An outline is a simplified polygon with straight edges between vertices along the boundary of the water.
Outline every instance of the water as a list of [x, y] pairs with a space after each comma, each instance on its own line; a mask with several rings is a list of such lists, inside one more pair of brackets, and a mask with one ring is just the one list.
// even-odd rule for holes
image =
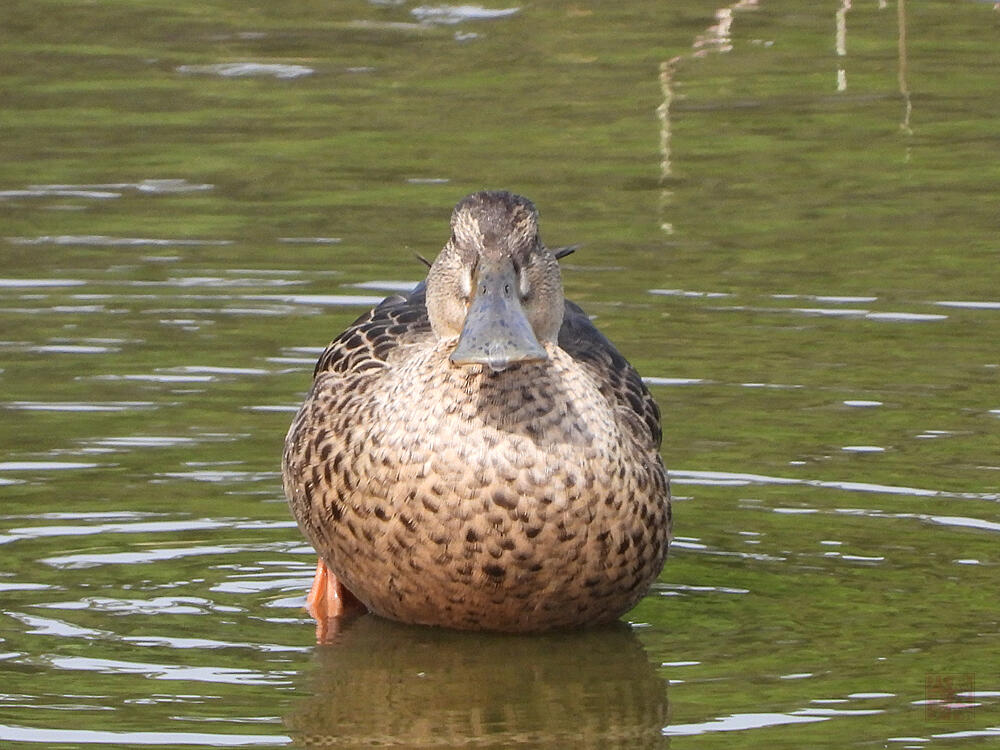
[[[694, 2], [443, 6], [388, 2], [267, 4], [219, 3], [7, 3], [0, 19], [4, 100], [0, 146], [0, 494], [0, 743], [5, 747], [454, 747], [938, 747], [983, 746], [1000, 736], [1000, 460], [1000, 274], [998, 266], [997, 14], [990, 3], [802, 3], [744, 1], [715, 9]], [[448, 212], [458, 197], [485, 186], [513, 188], [537, 201], [547, 242], [583, 246], [563, 263], [567, 289], [646, 376], [665, 413], [664, 457], [673, 477], [678, 538], [661, 579], [620, 628], [531, 639], [446, 633], [359, 619], [321, 648], [301, 607], [315, 561], [285, 509], [277, 467], [282, 438], [323, 345], [381, 295], [415, 282], [446, 236]]]

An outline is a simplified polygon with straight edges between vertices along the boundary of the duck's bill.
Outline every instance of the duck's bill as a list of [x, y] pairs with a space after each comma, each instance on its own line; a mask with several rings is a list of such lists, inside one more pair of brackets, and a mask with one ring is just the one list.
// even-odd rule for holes
[[481, 265], [476, 276], [476, 286], [457, 345], [450, 358], [455, 365], [485, 365], [495, 372], [503, 371], [513, 364], [548, 360], [548, 355], [536, 337], [520, 303], [518, 292], [518, 281], [512, 266], [508, 263], [506, 269], [499, 263]]

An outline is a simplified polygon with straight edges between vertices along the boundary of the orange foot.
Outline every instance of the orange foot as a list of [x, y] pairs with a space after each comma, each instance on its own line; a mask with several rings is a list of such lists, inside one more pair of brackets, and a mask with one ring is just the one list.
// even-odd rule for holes
[[317, 622], [316, 629], [317, 642], [324, 642], [337, 633], [340, 618], [352, 613], [363, 613], [365, 609], [363, 604], [344, 586], [328, 568], [321, 557], [319, 558], [312, 586], [306, 600], [306, 609]]

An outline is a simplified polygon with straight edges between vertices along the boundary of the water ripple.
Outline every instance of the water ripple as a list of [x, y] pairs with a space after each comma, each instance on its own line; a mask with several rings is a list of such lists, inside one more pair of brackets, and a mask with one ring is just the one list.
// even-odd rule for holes
[[167, 614], [206, 615], [214, 613], [225, 613], [229, 614], [241, 612], [240, 608], [219, 604], [207, 598], [191, 596], [160, 596], [147, 599], [128, 599], [108, 597], [85, 597], [78, 600], [42, 603], [33, 605], [40, 608], [62, 610], [87, 610], [126, 615], [154, 615]]
[[158, 473], [156, 477], [175, 479], [181, 479], [212, 483], [227, 482], [255, 482], [273, 480], [280, 477], [280, 473], [276, 472], [262, 471], [257, 472], [229, 470], [195, 470], [183, 472], [168, 472]]
[[378, 280], [369, 281], [349, 284], [345, 284], [344, 286], [355, 288], [372, 290], [409, 293], [417, 286], [418, 282], [410, 281]]
[[22, 245], [74, 245], [97, 246], [221, 246], [234, 244], [229, 240], [145, 238], [135, 237], [115, 237], [104, 235], [44, 235], [33, 237], [8, 237], [7, 241], [13, 244]]
[[122, 348], [114, 346], [90, 345], [80, 344], [46, 344], [26, 347], [26, 351], [37, 353], [60, 354], [102, 354], [119, 352]]
[[230, 520], [196, 519], [197, 520], [146, 521], [127, 523], [106, 523], [91, 525], [59, 525], [12, 528], [7, 531], [10, 536], [7, 540], [47, 538], [65, 536], [84, 536], [102, 534], [118, 534], [175, 533], [188, 531], [209, 530], [241, 527]]
[[278, 241], [287, 244], [338, 244], [342, 242], [342, 238], [336, 237], [277, 237]]
[[680, 289], [650, 289], [648, 293], [661, 296], [669, 296], [691, 298], [720, 298], [732, 296], [731, 294], [722, 292], [714, 292], [696, 291]]
[[294, 79], [314, 74], [314, 69], [302, 65], [248, 62], [195, 65], [181, 65], [176, 68], [177, 72], [184, 74], [195, 74], [214, 75], [227, 78], [265, 76], [280, 79]]
[[290, 677], [294, 672], [281, 670], [266, 672], [242, 668], [225, 667], [173, 665], [77, 656], [42, 655], [31, 660], [31, 663], [37, 663], [57, 669], [72, 671], [96, 672], [103, 674], [135, 674], [158, 680], [178, 680], [209, 683], [220, 683], [250, 685], [285, 685], [291, 682]]
[[96, 463], [72, 462], [38, 461], [7, 461], [5, 462], [0, 462], [0, 471], [50, 471], [73, 470], [96, 468], [103, 465]]
[[[266, 286], [277, 287], [298, 286], [307, 283], [304, 279], [240, 277], [235, 278], [212, 276], [193, 275], [172, 277], [162, 281], [130, 280], [122, 283], [127, 287], [175, 287], [182, 288], [203, 286], [212, 288]], [[203, 298], [214, 299], [222, 298], [223, 295], [213, 295]]]
[[[28, 583], [4, 581], [0, 581], [0, 592], [7, 591], [21, 591], [44, 590], [51, 589], [52, 586], [45, 584]], [[0, 536], [0, 543], [3, 543], [4, 538]]]
[[74, 189], [27, 188], [29, 189], [0, 190], [0, 199], [25, 198], [52, 197], [85, 198], [99, 200], [115, 199], [122, 197], [120, 192]]
[[288, 543], [263, 543], [261, 544], [228, 544], [156, 549], [146, 549], [134, 552], [98, 553], [84, 553], [43, 558], [39, 561], [58, 569], [79, 569], [110, 565], [125, 565], [146, 564], [189, 557], [235, 554], [252, 550], [258, 551], [269, 550], [285, 550], [290, 546], [295, 546]]
[[789, 713], [742, 713], [717, 718], [709, 721], [696, 723], [672, 725], [665, 727], [662, 731], [665, 736], [693, 736], [713, 732], [739, 731], [784, 725], [826, 721], [830, 717], [822, 716], [808, 716]]
[[934, 490], [892, 485], [847, 481], [834, 481], [778, 477], [746, 473], [699, 471], [673, 469], [669, 472], [672, 482], [679, 484], [694, 484], [728, 486], [753, 485], [796, 485], [834, 489], [856, 492], [917, 496], [922, 497], [939, 497], [988, 500], [993, 501], [1000, 500], [1000, 493], [955, 492], [942, 490]]
[[45, 197], [73, 197], [97, 199], [112, 199], [121, 197], [123, 192], [128, 190], [148, 194], [171, 194], [206, 191], [214, 188], [212, 184], [192, 183], [184, 179], [146, 179], [136, 182], [105, 183], [97, 184], [43, 184], [31, 185], [26, 189], [0, 191], [0, 198]]
[[304, 294], [300, 295], [241, 295], [242, 299], [250, 301], [270, 301], [288, 304], [324, 306], [371, 306], [379, 304], [384, 298], [380, 296], [311, 294]]
[[440, 6], [420, 6], [412, 9], [411, 14], [423, 23], [447, 25], [454, 25], [467, 21], [490, 20], [509, 17], [519, 12], [520, 8], [516, 7], [501, 9], [490, 9], [478, 6], [468, 5], [453, 6], [448, 5]]
[[153, 746], [163, 745], [176, 746], [240, 747], [285, 745], [293, 742], [289, 736], [279, 735], [224, 734], [196, 732], [150, 731], [127, 731], [60, 729], [14, 725], [0, 725], [0, 739], [13, 742], [56, 744], [96, 744], [122, 747], [126, 745]]
[[0, 281], [0, 288], [27, 288], [50, 287], [59, 287], [82, 286], [86, 284], [86, 281], [78, 279], [68, 279], [62, 278], [54, 279], [50, 278], [44, 279], [28, 279], [2, 278]]
[[933, 303], [939, 306], [967, 309], [990, 310], [1000, 310], [1000, 301], [964, 301], [950, 300], [948, 301], [940, 301]]
[[138, 410], [156, 409], [163, 405], [154, 402], [144, 401], [81, 402], [49, 402], [27, 401], [14, 401], [0, 404], [4, 408], [12, 410], [35, 411], [80, 412], [124, 412]]
[[55, 636], [91, 640], [112, 640], [135, 644], [144, 647], [163, 647], [175, 649], [240, 649], [266, 653], [293, 652], [310, 652], [310, 647], [279, 644], [221, 641], [214, 639], [150, 635], [132, 636], [122, 636], [110, 631], [81, 627], [62, 620], [10, 611], [4, 611], [6, 615], [21, 622], [30, 628], [27, 633], [33, 635]]

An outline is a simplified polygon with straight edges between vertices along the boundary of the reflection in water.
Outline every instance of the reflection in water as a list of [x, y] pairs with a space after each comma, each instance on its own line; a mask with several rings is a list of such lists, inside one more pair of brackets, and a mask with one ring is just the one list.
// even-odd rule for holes
[[465, 633], [405, 626], [366, 615], [349, 624], [329, 645], [317, 649], [309, 687], [313, 694], [284, 719], [290, 734], [302, 746], [366, 747], [387, 745], [503, 747], [528, 743], [541, 747], [610, 748], [658, 748], [670, 746], [662, 731], [667, 719], [667, 688], [629, 627], [621, 623], [607, 628], [532, 637]]
[[687, 57], [696, 58], [705, 56], [712, 51], [724, 53], [732, 50], [731, 30], [736, 11], [757, 10], [760, 0], [739, 0], [714, 11], [715, 22], [693, 40], [691, 52], [661, 62], [659, 72], [659, 82], [663, 99], [656, 111], [660, 126], [660, 181], [662, 187], [660, 197], [661, 230], [668, 235], [674, 232], [673, 224], [665, 219], [666, 211], [673, 192], [664, 185], [672, 173], [671, 152], [671, 114], [670, 110], [674, 97], [674, 80], [680, 62]]
[[[906, 15], [906, 0], [897, 0], [897, 14], [898, 36], [897, 42], [898, 60], [897, 80], [899, 89], [904, 105], [904, 111], [900, 129], [905, 135], [912, 135], [912, 130], [910, 124], [912, 112], [912, 102], [907, 80], [908, 65], [907, 58]], [[841, 0], [841, 5], [836, 14], [836, 53], [839, 58], [845, 58], [847, 54], [846, 44], [847, 34], [847, 14], [852, 8], [852, 0]], [[842, 61], [837, 72], [837, 91], [842, 92], [847, 90], [846, 70]], [[884, 10], [887, 6], [886, 0], [879, 0], [878, 10]]]
[[657, 108], [656, 113], [660, 123], [660, 182], [661, 186], [660, 203], [661, 229], [667, 234], [673, 234], [674, 229], [671, 222], [666, 221], [666, 210], [672, 196], [673, 192], [664, 185], [672, 173], [671, 154], [671, 132], [670, 109], [674, 97], [673, 84], [677, 63], [680, 57], [675, 57], [669, 60], [661, 61], [659, 79], [663, 100]]
[[[846, 57], [847, 15], [852, 6], [851, 0], [842, 0], [841, 6], [836, 13], [836, 54], [841, 58]], [[846, 71], [842, 63], [837, 72], [837, 91], [841, 92], [847, 89]]]
[[731, 29], [736, 11], [758, 8], [758, 0], [739, 0], [732, 4], [716, 10], [715, 15], [716, 23], [708, 27], [704, 33], [698, 35], [693, 44], [694, 51], [691, 56], [697, 57], [705, 55], [709, 51], [728, 52], [732, 51]]
[[906, 14], [905, 0], [897, 0], [898, 40], [898, 81], [900, 92], [904, 102], [904, 115], [900, 127], [904, 134], [911, 135], [913, 131], [910, 124], [912, 112], [912, 103], [907, 80], [908, 65], [907, 61]]

